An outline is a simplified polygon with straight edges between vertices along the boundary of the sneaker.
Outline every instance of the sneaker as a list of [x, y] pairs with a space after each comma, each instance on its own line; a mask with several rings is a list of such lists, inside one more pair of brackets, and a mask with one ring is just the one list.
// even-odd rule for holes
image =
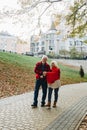
[[31, 104], [32, 108], [37, 108], [37, 105], [33, 104], [32, 105]]

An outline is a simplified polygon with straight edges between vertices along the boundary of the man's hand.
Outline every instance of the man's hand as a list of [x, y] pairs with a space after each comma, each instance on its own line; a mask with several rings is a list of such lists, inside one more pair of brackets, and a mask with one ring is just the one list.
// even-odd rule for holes
[[43, 76], [46, 76], [47, 72], [45, 70], [43, 73]]
[[43, 75], [41, 75], [40, 78], [43, 78]]

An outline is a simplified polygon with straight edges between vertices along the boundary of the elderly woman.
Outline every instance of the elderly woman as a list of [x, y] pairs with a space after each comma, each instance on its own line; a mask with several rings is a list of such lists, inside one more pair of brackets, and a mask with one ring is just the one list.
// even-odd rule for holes
[[52, 92], [54, 89], [54, 100], [53, 107], [56, 107], [56, 104], [58, 99], [58, 95], [59, 87], [61, 86], [60, 79], [60, 68], [58, 66], [56, 61], [52, 61], [51, 64], [51, 72], [43, 72], [43, 75], [46, 75], [48, 84], [48, 103], [46, 105], [49, 109], [51, 106], [51, 102]]

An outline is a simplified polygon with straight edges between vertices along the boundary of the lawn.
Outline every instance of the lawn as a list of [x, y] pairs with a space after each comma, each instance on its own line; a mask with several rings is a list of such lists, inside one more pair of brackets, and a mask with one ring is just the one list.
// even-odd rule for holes
[[[28, 56], [16, 54], [3, 52], [0, 52], [0, 98], [4, 97], [8, 97], [9, 96], [21, 94], [26, 92], [30, 92], [30, 91], [34, 90], [35, 74], [33, 70], [36, 63], [37, 62], [41, 60], [41, 58]], [[82, 78], [80, 77], [79, 72], [79, 68], [74, 66], [65, 65], [60, 63], [58, 63], [59, 66], [61, 70], [61, 81], [62, 85], [69, 84], [84, 82], [87, 82], [87, 75], [86, 73], [84, 78]], [[50, 64], [51, 59], [49, 59], [48, 61]]]

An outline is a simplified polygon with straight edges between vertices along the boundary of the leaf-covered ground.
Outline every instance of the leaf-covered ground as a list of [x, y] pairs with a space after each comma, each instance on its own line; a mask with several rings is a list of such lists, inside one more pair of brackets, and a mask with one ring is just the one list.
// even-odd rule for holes
[[33, 91], [34, 86], [35, 76], [34, 72], [32, 75], [31, 71], [30, 71], [27, 69], [26, 69], [13, 65], [2, 62], [0, 62], [0, 98], [9, 96], [16, 95], [31, 91], [32, 89]]
[[[21, 67], [17, 65], [13, 64], [5, 63], [7, 62], [0, 61], [0, 98], [6, 97], [14, 95], [18, 95], [26, 92], [30, 92], [30, 91], [34, 90], [35, 78], [35, 74], [32, 69], [27, 68], [25, 67]], [[69, 84], [77, 83], [82, 82], [86, 82], [87, 80], [87, 74], [85, 78], [81, 78], [78, 71], [75, 72], [75, 70], [79, 70], [79, 68], [74, 66], [69, 65], [65, 65], [61, 63], [61, 65], [63, 65], [61, 69], [62, 73], [61, 74], [61, 83], [62, 85]], [[71, 73], [72, 70], [72, 75]], [[74, 74], [74, 78], [73, 76]], [[77, 78], [76, 76], [77, 74]], [[68, 68], [65, 68], [66, 67]]]

